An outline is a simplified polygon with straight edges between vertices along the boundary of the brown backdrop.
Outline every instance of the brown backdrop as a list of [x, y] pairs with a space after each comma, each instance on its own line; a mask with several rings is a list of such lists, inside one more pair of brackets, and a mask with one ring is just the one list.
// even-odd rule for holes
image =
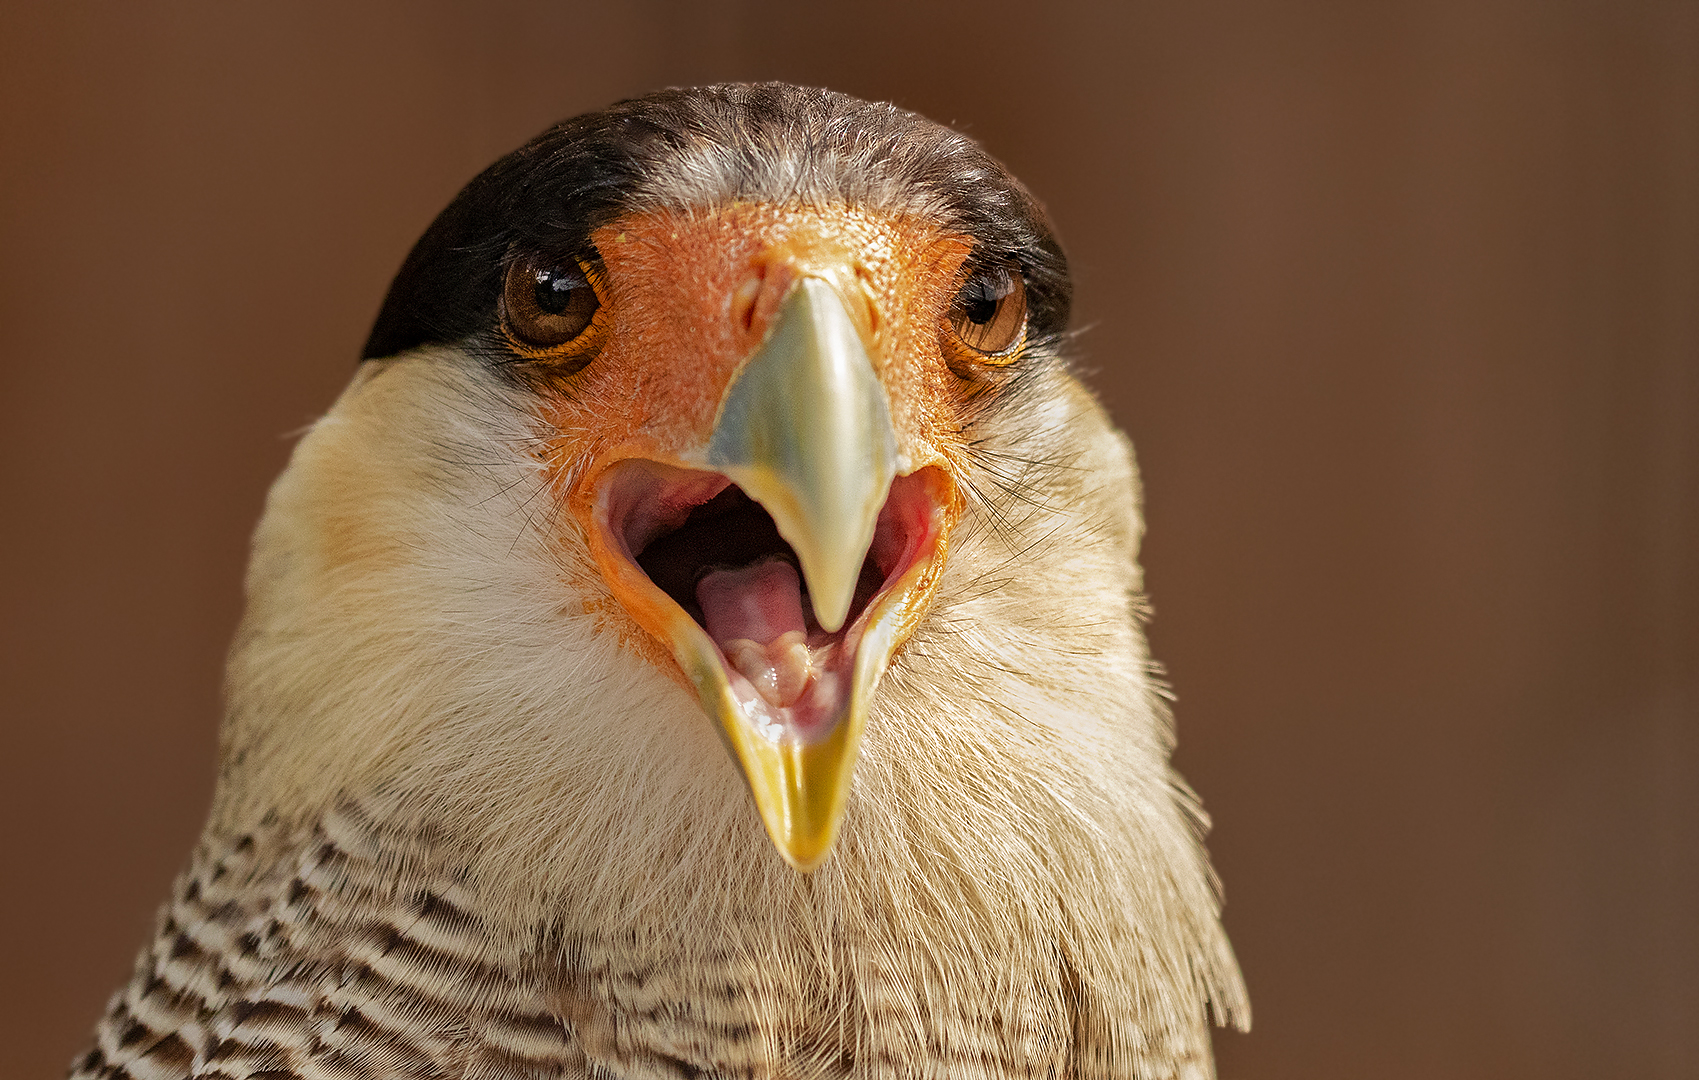
[[4, 579], [0, 1076], [56, 1076], [121, 978], [208, 805], [222, 653], [237, 616], [246, 535], [297, 431], [345, 382], [388, 279], [421, 229], [469, 176], [553, 120], [659, 84], [777, 76], [890, 99], [969, 129], [1047, 199], [1078, 268], [1083, 361], [1138, 446], [1147, 481], [1154, 644], [1179, 691], [1180, 764], [1217, 818], [1211, 847], [1228, 887], [1227, 920], [1253, 991], [1256, 1032], [1217, 1039], [1224, 1077], [1699, 1077], [1699, 580], [1699, 7], [1692, 2], [1176, 3], [1171, 5], [871, 2], [629, 6], [591, 3], [6, 6], [0, 14], [0, 420]]

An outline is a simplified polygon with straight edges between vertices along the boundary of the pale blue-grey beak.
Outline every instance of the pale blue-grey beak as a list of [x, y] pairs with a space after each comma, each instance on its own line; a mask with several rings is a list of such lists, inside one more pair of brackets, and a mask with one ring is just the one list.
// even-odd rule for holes
[[766, 338], [734, 378], [723, 399], [708, 448], [708, 465], [731, 479], [766, 510], [797, 556], [818, 623], [827, 632], [839, 631], [847, 618], [862, 566], [897, 466], [897, 448], [886, 391], [877, 377], [863, 341], [837, 292], [820, 277], [802, 276], [784, 301]]

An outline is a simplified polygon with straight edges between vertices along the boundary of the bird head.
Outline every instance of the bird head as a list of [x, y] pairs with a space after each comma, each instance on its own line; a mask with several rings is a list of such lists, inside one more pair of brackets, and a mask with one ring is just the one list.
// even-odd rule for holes
[[[966, 137], [891, 107], [771, 85], [659, 94], [555, 127], [477, 177], [426, 232], [393, 284], [365, 352], [371, 372], [452, 361], [485, 391], [517, 402], [534, 497], [549, 506], [548, 539], [579, 570], [536, 581], [655, 672], [689, 690], [705, 719], [739, 767], [774, 846], [794, 868], [811, 870], [829, 853], [844, 810], [870, 705], [888, 666], [933, 606], [956, 532], [969, 509], [963, 483], [979, 439], [974, 420], [1054, 358], [1070, 299], [1064, 259], [1036, 200]], [[345, 529], [381, 545], [401, 522], [362, 515]], [[350, 574], [362, 561], [333, 555], [320, 576]], [[436, 419], [412, 436], [441, 437]]]
[[1044, 1031], [1066, 1006], [1079, 1030], [1198, 1032], [1205, 999], [1240, 1014], [1244, 995], [1219, 921], [1198, 806], [1167, 765], [1173, 739], [1141, 634], [1138, 485], [1128, 444], [1062, 358], [1071, 284], [1046, 214], [1020, 183], [972, 140], [905, 111], [824, 91], [768, 83], [663, 91], [559, 124], [475, 177], [424, 233], [391, 285], [351, 386], [299, 442], [255, 534], [246, 612], [229, 663], [221, 774], [208, 834], [227, 847], [269, 830], [368, 852], [382, 890], [416, 866], [465, 885], [468, 910], [522, 954], [542, 942], [617, 940], [750, 958], [783, 1018], [806, 984], [836, 1011], [887, 985], [904, 1015], [1004, 1015], [1021, 1000]]

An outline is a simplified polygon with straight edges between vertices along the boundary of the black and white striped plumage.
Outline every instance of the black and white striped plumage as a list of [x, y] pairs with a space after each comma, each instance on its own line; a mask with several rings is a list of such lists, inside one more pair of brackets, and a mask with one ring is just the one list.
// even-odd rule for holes
[[[97, 1078], [970, 1077], [1205, 1077], [1212, 1074], [1207, 1024], [1249, 1018], [1200, 838], [1203, 815], [1167, 763], [1172, 736], [1142, 639], [1136, 478], [1126, 443], [1059, 359], [1069, 288], [1062, 256], [1035, 201], [974, 143], [909, 113], [816, 90], [765, 84], [663, 92], [559, 125], [479, 176], [428, 231], [395, 281], [352, 387], [298, 447], [256, 534], [247, 613], [231, 658], [220, 783], [210, 823], [148, 946], [71, 1077]], [[619, 438], [687, 464], [786, 296], [792, 271], [841, 250], [866, 291], [845, 302], [889, 399], [900, 476], [932, 470], [954, 518], [899, 612], [906, 620], [869, 702], [846, 800], [825, 833], [825, 861], [775, 850], [723, 735], [587, 537], [591, 511], [574, 502]], [[584, 267], [599, 301], [596, 347], [554, 354], [514, 337], [514, 267]], [[1018, 346], [978, 354], [947, 335], [987, 323], [960, 296], [1018, 274], [1027, 306]], [[759, 254], [745, 309], [738, 262], [718, 278], [716, 236]], [[885, 609], [896, 569], [872, 600], [857, 592], [848, 633]], [[806, 615], [809, 648], [853, 650]], [[699, 330], [731, 314], [745, 319], [748, 340]]]

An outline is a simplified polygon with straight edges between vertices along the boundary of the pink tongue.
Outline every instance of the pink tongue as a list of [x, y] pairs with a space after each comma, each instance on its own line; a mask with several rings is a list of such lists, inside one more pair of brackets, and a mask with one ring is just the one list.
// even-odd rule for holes
[[795, 568], [784, 558], [772, 557], [745, 568], [716, 570], [702, 577], [695, 591], [710, 635], [731, 663], [770, 704], [783, 707], [796, 703], [810, 679], [811, 661], [806, 644], [806, 627], [799, 579]]
[[788, 560], [775, 556], [740, 569], [718, 569], [704, 576], [697, 585], [697, 598], [703, 610], [709, 634], [718, 643], [740, 638], [769, 643], [787, 631], [806, 631], [798, 573]]

